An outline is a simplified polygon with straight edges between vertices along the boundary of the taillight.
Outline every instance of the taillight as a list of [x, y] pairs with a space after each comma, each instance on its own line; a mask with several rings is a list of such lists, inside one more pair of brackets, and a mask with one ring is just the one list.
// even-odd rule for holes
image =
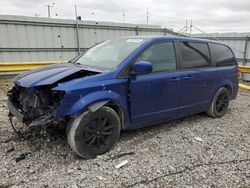
[[241, 73], [240, 68], [238, 68], [238, 73], [237, 71], [238, 77], [238, 79], [240, 79]]

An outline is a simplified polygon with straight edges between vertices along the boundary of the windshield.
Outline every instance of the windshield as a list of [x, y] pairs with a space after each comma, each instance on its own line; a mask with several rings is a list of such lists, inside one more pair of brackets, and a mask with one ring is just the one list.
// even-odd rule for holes
[[76, 61], [76, 64], [83, 65], [90, 67], [91, 67], [104, 70], [111, 70], [119, 66], [125, 58], [126, 58], [137, 48], [144, 42], [145, 42], [145, 39], [134, 38], [128, 39], [130, 38], [123, 38], [121, 39], [109, 40], [101, 43], [95, 46], [90, 49], [80, 58]]

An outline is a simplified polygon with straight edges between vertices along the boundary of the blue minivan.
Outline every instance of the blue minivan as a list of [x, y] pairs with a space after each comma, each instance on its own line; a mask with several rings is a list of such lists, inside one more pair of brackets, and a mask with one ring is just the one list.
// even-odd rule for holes
[[[219, 118], [226, 113], [230, 100], [235, 99], [238, 91], [238, 67], [236, 58], [230, 46], [214, 41], [204, 40], [185, 37], [147, 37], [137, 36], [108, 40], [99, 44], [67, 63], [49, 66], [27, 72], [16, 77], [13, 88], [8, 93], [9, 98], [8, 102], [9, 114], [12, 126], [17, 133], [24, 135], [39, 135], [46, 131], [63, 128], [67, 131], [68, 142], [75, 153], [83, 158], [92, 158], [109, 151], [119, 138], [121, 130], [135, 129], [156, 124], [205, 111], [210, 116]], [[17, 119], [22, 126], [13, 123], [13, 118]]]

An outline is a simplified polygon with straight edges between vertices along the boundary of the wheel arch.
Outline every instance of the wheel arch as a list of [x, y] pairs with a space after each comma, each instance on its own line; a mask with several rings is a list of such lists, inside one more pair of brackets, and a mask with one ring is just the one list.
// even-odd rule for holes
[[116, 102], [111, 99], [107, 100], [106, 100], [99, 102], [95, 103], [87, 107], [88, 111], [93, 112], [97, 110], [103, 106], [105, 106], [109, 107], [115, 111], [119, 117], [120, 118], [121, 128], [123, 129], [125, 128], [124, 124], [125, 126], [124, 118], [125, 120], [124, 115], [124, 110], [123, 110], [121, 105], [120, 104]]
[[120, 105], [112, 101], [108, 101], [104, 106], [107, 106], [113, 109], [118, 115], [120, 119], [121, 127], [123, 129], [125, 128], [125, 124], [124, 111]]
[[[93, 112], [97, 110], [103, 106], [107, 106], [113, 109], [118, 115], [121, 121], [122, 129], [126, 129], [125, 128], [128, 123], [125, 123], [125, 121], [128, 122], [129, 117], [126, 116], [128, 116], [126, 112], [125, 105], [126, 105], [124, 101], [123, 100], [122, 96], [115, 92], [102, 91], [98, 91], [85, 96], [81, 98], [74, 103], [65, 111], [62, 112], [64, 113], [58, 114], [62, 117], [65, 116], [71, 116], [76, 117], [87, 111], [88, 112]], [[60, 108], [59, 111], [60, 113]]]
[[225, 87], [229, 92], [230, 97], [232, 94], [232, 86], [228, 84], [225, 85], [221, 87]]
[[213, 100], [214, 97], [217, 92], [220, 88], [225, 87], [227, 90], [228, 88], [229, 94], [230, 92], [230, 97], [232, 96], [233, 90], [233, 84], [228, 80], [223, 81], [225, 82], [220, 82], [216, 84], [216, 88], [215, 86], [213, 92], [211, 96], [211, 100]]

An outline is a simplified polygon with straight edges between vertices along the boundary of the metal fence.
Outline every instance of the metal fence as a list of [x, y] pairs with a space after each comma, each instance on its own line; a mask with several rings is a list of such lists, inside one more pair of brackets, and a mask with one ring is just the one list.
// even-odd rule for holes
[[104, 40], [125, 36], [144, 35], [174, 35], [177, 34], [168, 29], [162, 29], [161, 26], [155, 25], [146, 25], [124, 24], [105, 22], [83, 21], [60, 19], [37, 18], [33, 17], [15, 16], [0, 15], [0, 62], [44, 61], [63, 61], [68, 60], [77, 55], [78, 51], [83, 51], [92, 46]]
[[[157, 25], [146, 25], [126, 24], [107, 22], [81, 21], [62, 19], [54, 19], [4, 15], [0, 15], [0, 63], [11, 62], [28, 62], [51, 61], [67, 61], [77, 55], [80, 51], [84, 51], [90, 47], [104, 40], [116, 38], [124, 36], [145, 35], [163, 36], [180, 35], [170, 30]], [[213, 40], [219, 40], [228, 44], [234, 49], [236, 56], [239, 60], [239, 64], [243, 65], [250, 66], [250, 49], [249, 45], [250, 39], [250, 33], [217, 33], [213, 34], [200, 34], [192, 35], [195, 37], [212, 39]], [[250, 75], [243, 74], [242, 78], [245, 80], [250, 81]]]

